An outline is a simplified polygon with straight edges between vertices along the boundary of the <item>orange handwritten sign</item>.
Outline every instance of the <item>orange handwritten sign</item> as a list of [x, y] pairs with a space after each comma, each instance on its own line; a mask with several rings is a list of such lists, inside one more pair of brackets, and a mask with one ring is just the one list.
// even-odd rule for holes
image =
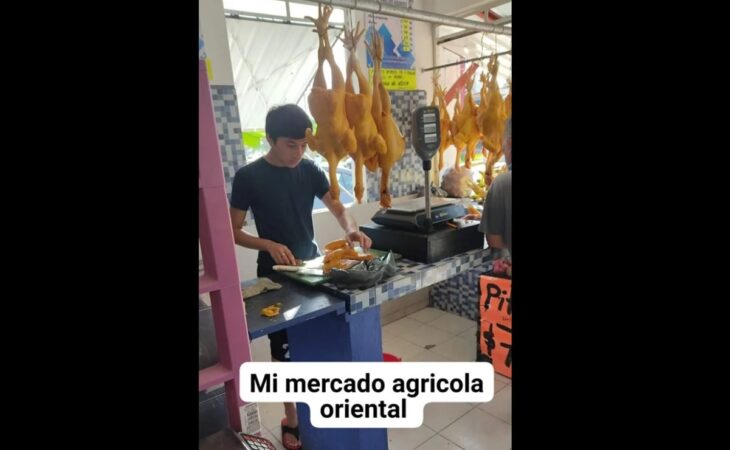
[[479, 304], [480, 317], [479, 350], [483, 359], [493, 364], [496, 372], [511, 378], [512, 362], [512, 315], [511, 292], [511, 280], [482, 275], [480, 279], [480, 290], [481, 294]]

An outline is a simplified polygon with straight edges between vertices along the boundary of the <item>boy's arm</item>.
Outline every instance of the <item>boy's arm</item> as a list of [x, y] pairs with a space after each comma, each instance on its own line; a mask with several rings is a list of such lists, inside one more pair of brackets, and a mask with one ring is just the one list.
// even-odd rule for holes
[[357, 224], [352, 216], [347, 211], [340, 201], [334, 201], [328, 191], [322, 198], [323, 202], [337, 220], [341, 227], [345, 231], [347, 243], [352, 247], [354, 242], [358, 242], [365, 251], [369, 250], [372, 243], [371, 239], [359, 230]]

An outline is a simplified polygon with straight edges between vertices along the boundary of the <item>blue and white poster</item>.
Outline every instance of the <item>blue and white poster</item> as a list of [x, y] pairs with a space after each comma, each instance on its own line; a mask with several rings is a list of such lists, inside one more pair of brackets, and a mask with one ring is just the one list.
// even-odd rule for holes
[[[415, 58], [413, 54], [413, 26], [411, 20], [373, 14], [367, 14], [367, 21], [368, 29], [365, 39], [369, 46], [375, 29], [382, 37], [384, 50], [383, 54], [382, 73], [383, 84], [387, 90], [416, 90], [416, 79]], [[367, 57], [367, 65], [369, 69], [370, 79], [372, 79], [373, 67], [373, 62], [368, 52]]]
[[199, 26], [199, 59], [205, 60], [207, 57], [205, 49], [203, 35], [201, 30], [200, 29], [200, 23]]

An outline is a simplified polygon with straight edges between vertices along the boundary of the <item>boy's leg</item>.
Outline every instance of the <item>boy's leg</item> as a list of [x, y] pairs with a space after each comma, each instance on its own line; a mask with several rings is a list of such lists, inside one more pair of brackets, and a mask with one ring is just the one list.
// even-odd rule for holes
[[[290, 360], [288, 345], [288, 336], [285, 329], [268, 335], [270, 340], [271, 358], [273, 362], [289, 362]], [[292, 428], [298, 427], [298, 417], [295, 403], [284, 403], [284, 407], [286, 420], [286, 425]], [[299, 440], [293, 435], [287, 433], [282, 436], [288, 442], [284, 443], [286, 447], [295, 447], [299, 444]]]

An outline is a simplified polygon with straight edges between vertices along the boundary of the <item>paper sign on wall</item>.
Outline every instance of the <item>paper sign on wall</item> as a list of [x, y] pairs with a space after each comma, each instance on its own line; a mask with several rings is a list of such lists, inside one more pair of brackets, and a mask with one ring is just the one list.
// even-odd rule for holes
[[204, 41], [203, 37], [202, 32], [199, 32], [199, 59], [206, 59], [207, 57], [205, 50]]
[[[416, 77], [413, 34], [413, 26], [411, 20], [373, 14], [367, 14], [368, 28], [365, 39], [369, 46], [371, 42], [373, 30], [377, 30], [383, 41], [383, 61], [382, 66], [383, 84], [387, 90], [416, 90]], [[372, 80], [373, 70], [373, 62], [368, 52], [367, 59], [370, 80]]]
[[209, 82], [212, 82], [214, 78], [213, 77], [212, 65], [211, 61], [207, 56], [205, 49], [204, 41], [202, 32], [200, 29], [200, 22], [199, 24], [199, 59], [204, 60], [206, 66]]

